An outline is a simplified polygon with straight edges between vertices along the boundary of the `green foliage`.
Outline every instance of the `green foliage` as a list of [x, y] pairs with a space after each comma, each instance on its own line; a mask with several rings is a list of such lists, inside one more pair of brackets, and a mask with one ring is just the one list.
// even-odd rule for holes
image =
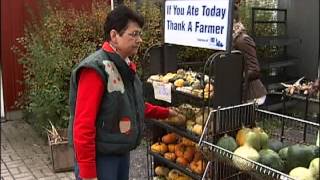
[[27, 120], [40, 132], [44, 134], [44, 128], [49, 127], [49, 121], [53, 122], [56, 128], [66, 128], [68, 123], [69, 111], [68, 98], [69, 100], [69, 79], [73, 66], [86, 56], [95, 51], [97, 44], [101, 43], [103, 35], [102, 28], [103, 23], [106, 13], [109, 8], [103, 3], [96, 2], [92, 5], [91, 12], [78, 11], [60, 8], [59, 5], [51, 6], [45, 3], [42, 10], [43, 13], [41, 19], [34, 20], [26, 26], [24, 37], [18, 39], [18, 43], [22, 46], [12, 48], [16, 54], [20, 56], [19, 61], [23, 66], [24, 72], [24, 81], [26, 89], [21, 98], [17, 104], [21, 109], [24, 109], [27, 114], [31, 114], [31, 118]]

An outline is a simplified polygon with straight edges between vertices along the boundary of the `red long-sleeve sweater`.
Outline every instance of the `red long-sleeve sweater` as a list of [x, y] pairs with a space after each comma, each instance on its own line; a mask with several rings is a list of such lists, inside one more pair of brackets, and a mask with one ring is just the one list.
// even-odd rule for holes
[[[103, 93], [105, 89], [102, 77], [94, 70], [89, 68], [85, 68], [81, 70], [78, 85], [77, 97], [76, 104], [73, 137], [74, 135], [74, 149], [76, 157], [80, 172], [80, 177], [85, 178], [93, 178], [97, 176], [96, 171], [96, 144], [95, 146], [96, 128], [95, 126], [96, 122], [96, 118], [100, 105]], [[149, 103], [145, 103], [145, 118], [167, 118], [169, 114], [169, 110], [166, 108], [155, 106]], [[112, 48], [106, 42], [103, 47], [104, 51], [113, 52]], [[129, 67], [134, 71], [136, 70], [135, 66], [132, 62]]]

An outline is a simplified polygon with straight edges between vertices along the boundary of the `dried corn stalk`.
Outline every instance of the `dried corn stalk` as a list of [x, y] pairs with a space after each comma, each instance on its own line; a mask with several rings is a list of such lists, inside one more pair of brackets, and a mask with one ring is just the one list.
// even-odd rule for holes
[[63, 140], [63, 139], [60, 135], [57, 130], [54, 126], [50, 120], [49, 122], [51, 126], [51, 130], [47, 129], [46, 129], [49, 134], [50, 139], [51, 143], [53, 143], [62, 142]]

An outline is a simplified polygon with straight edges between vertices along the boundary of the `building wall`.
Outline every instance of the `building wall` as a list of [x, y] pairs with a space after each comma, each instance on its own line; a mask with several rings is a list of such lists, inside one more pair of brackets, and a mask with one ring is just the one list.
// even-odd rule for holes
[[[1, 103], [1, 109], [4, 105], [4, 109], [5, 113], [16, 110], [15, 103], [18, 99], [18, 94], [23, 91], [23, 87], [21, 83], [23, 79], [22, 69], [21, 65], [17, 62], [18, 57], [15, 55], [11, 49], [13, 45], [17, 45], [16, 39], [23, 36], [24, 31], [24, 27], [31, 18], [30, 14], [30, 10], [37, 16], [39, 9], [37, 3], [42, 1], [34, 0], [1, 0], [1, 46], [0, 73], [2, 74], [3, 86], [4, 103]], [[73, 7], [76, 9], [90, 9], [92, 0], [62, 0], [63, 7]], [[105, 2], [109, 2], [108, 0]]]
[[300, 59], [297, 63], [297, 65], [291, 72], [302, 77], [303, 76], [310, 79], [314, 79], [318, 76], [319, 62], [319, 0], [279, 0], [279, 8], [284, 8], [288, 10], [288, 32], [289, 36], [294, 37], [300, 37], [302, 41], [300, 45], [292, 45], [288, 50], [289, 54], [299, 57]]

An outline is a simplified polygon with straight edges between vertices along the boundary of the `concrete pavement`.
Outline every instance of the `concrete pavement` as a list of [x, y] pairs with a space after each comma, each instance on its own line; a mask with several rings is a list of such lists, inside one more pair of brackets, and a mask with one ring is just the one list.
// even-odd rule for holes
[[15, 120], [11, 121], [5, 121], [1, 123], [1, 180], [37, 180], [35, 179], [44, 180], [71, 180], [75, 179], [73, 173], [74, 172], [58, 173], [54, 173], [52, 169], [50, 158], [49, 147], [46, 141], [38, 137], [29, 124], [22, 120]]
[[[1, 120], [1, 180], [75, 180], [73, 172], [57, 173], [53, 172], [51, 163], [49, 146], [46, 139], [41, 139], [28, 123], [23, 120], [19, 120], [5, 121]], [[146, 144], [142, 143], [137, 149], [131, 152], [130, 172], [129, 179], [132, 180], [147, 180], [147, 167]]]

